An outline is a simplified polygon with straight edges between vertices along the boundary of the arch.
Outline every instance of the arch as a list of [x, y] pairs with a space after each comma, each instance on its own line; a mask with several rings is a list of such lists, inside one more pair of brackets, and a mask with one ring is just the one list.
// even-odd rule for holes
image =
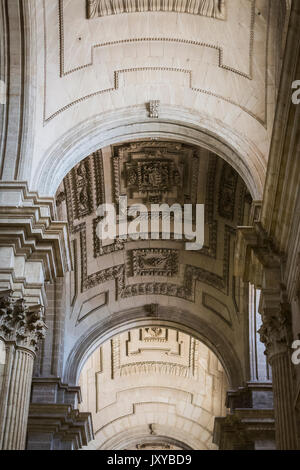
[[135, 426], [129, 431], [119, 433], [114, 436], [109, 438], [102, 444], [98, 440], [96, 434], [93, 444], [96, 450], [123, 450], [130, 445], [156, 443], [172, 444], [177, 446], [184, 450], [210, 450], [204, 442], [200, 444], [202, 448], [199, 448], [199, 442], [192, 438], [191, 434], [184, 429], [172, 428], [156, 424], [157, 431], [157, 435], [148, 436], [150, 435], [145, 433], [145, 426]]
[[76, 385], [82, 368], [89, 356], [102, 344], [114, 336], [120, 333], [131, 329], [152, 326], [160, 326], [172, 328], [188, 334], [199, 340], [214, 352], [220, 361], [224, 369], [228, 379], [229, 387], [235, 388], [241, 386], [244, 382], [244, 377], [242, 367], [238, 357], [230, 344], [224, 336], [214, 328], [209, 325], [199, 317], [187, 311], [172, 307], [166, 307], [158, 306], [153, 310], [147, 306], [121, 311], [116, 314], [99, 322], [78, 339], [71, 351], [67, 359], [64, 374], [64, 382], [72, 385]]
[[180, 440], [179, 439], [165, 435], [166, 434], [155, 435], [143, 434], [144, 429], [139, 427], [133, 429], [129, 437], [127, 431], [120, 434], [113, 438], [108, 440], [103, 447], [105, 449], [116, 449], [123, 450], [129, 446], [134, 446], [137, 444], [143, 445], [144, 444], [167, 444], [175, 446], [187, 451], [193, 450], [194, 449], [182, 441], [182, 435]]
[[53, 196], [65, 175], [77, 164], [86, 157], [95, 151], [110, 145], [140, 139], [150, 138], [155, 139], [174, 140], [191, 144], [206, 148], [218, 155], [230, 164], [241, 176], [255, 200], [260, 200], [262, 196], [266, 169], [266, 164], [263, 156], [260, 152], [245, 136], [234, 134], [232, 129], [205, 116], [187, 109], [169, 106], [160, 106], [160, 119], [148, 119], [144, 107], [138, 106], [101, 114], [73, 128], [62, 137], [47, 153], [43, 159], [43, 163], [34, 175], [31, 184], [38, 188], [40, 196]]

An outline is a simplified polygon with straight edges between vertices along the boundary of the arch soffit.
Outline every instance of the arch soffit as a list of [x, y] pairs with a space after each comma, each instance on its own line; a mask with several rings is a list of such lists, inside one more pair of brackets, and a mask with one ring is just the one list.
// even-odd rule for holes
[[40, 196], [54, 196], [59, 185], [65, 176], [76, 164], [95, 151], [110, 145], [134, 140], [147, 138], [169, 140], [175, 140], [206, 148], [218, 155], [230, 164], [241, 176], [248, 188], [254, 200], [261, 200], [262, 196], [266, 169], [266, 165], [263, 157], [260, 153], [246, 137], [234, 134], [232, 129], [226, 128], [223, 123], [219, 123], [197, 113], [172, 107], [162, 107], [159, 119], [148, 119], [143, 107], [137, 107], [115, 112], [111, 112], [100, 115], [72, 129], [49, 150], [42, 159], [43, 163], [37, 171], [32, 180], [38, 189]]
[[131, 329], [149, 326], [161, 326], [176, 329], [192, 336], [199, 340], [214, 352], [220, 361], [224, 369], [228, 379], [229, 387], [235, 388], [241, 386], [244, 381], [244, 375], [240, 361], [235, 351], [227, 339], [223, 337], [221, 333], [207, 324], [203, 319], [187, 311], [168, 307], [157, 306], [153, 312], [149, 305], [119, 312], [111, 317], [103, 320], [80, 336], [70, 352], [66, 362], [64, 373], [64, 382], [70, 385], [76, 385], [83, 366], [92, 353], [105, 342], [114, 336]]
[[113, 438], [108, 440], [102, 448], [103, 450], [108, 449], [125, 449], [130, 446], [134, 446], [138, 444], [142, 445], [145, 444], [151, 444], [155, 445], [160, 443], [172, 445], [180, 448], [183, 450], [193, 450], [193, 448], [181, 440], [165, 435], [159, 434], [161, 435], [150, 436], [147, 434], [143, 435], [143, 428], [137, 428], [134, 429], [129, 437], [127, 431], [119, 434]]

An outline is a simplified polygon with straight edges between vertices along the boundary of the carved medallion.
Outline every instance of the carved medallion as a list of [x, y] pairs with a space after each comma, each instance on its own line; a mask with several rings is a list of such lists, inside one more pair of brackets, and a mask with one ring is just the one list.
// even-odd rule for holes
[[178, 272], [178, 251], [169, 249], [141, 249], [137, 250], [132, 250], [131, 254], [132, 260], [132, 272], [133, 276], [166, 276], [168, 277], [176, 275]]

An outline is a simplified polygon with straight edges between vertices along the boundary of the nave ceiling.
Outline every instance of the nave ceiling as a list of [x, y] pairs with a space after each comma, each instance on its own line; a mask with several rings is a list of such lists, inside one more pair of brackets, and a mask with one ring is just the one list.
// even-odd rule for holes
[[[291, 363], [291, 340], [299, 337], [299, 234], [298, 213], [299, 193], [298, 124], [299, 109], [289, 97], [299, 70], [299, 6], [297, 0], [134, 0], [0, 0], [0, 121], [1, 328], [0, 349], [1, 420], [0, 448], [38, 448], [42, 436], [44, 448], [82, 448], [95, 436], [90, 448], [215, 449], [211, 433], [221, 448], [274, 448], [274, 431], [277, 449], [294, 449], [299, 445], [297, 431], [299, 404], [299, 369]], [[98, 206], [104, 203], [117, 204], [119, 196], [127, 196], [129, 204], [200, 204], [205, 204], [204, 247], [194, 252], [185, 249], [186, 240], [168, 239], [125, 240], [118, 238], [104, 243], [97, 236]], [[225, 436], [231, 425], [239, 421], [235, 435]], [[50, 434], [54, 415], [60, 429]], [[239, 435], [242, 428], [252, 435]]]
[[128, 331], [114, 337], [97, 349], [84, 365], [79, 382], [82, 392], [81, 412], [90, 411], [92, 415], [95, 438], [86, 449], [92, 450], [148, 448], [151, 444], [158, 449], [169, 449], [175, 446], [180, 449], [216, 450], [213, 439], [214, 417], [226, 416], [225, 399], [228, 386], [226, 376], [220, 363], [214, 354], [203, 344], [190, 336], [168, 328], [148, 327]]
[[[21, 140], [19, 157], [15, 162], [13, 133], [8, 135], [2, 171], [4, 179], [11, 180], [15, 174], [22, 180], [29, 180], [30, 189], [39, 191], [40, 195], [53, 196], [61, 180], [81, 160], [98, 149], [114, 143], [138, 138], [138, 134], [148, 137], [159, 137], [163, 135], [184, 140], [193, 139], [204, 142], [210, 149], [221, 155], [227, 153], [228, 160], [243, 177], [251, 181], [251, 195], [261, 200], [265, 178], [289, 7], [288, 2], [265, 0], [218, 0], [141, 2], [72, 0], [28, 0], [23, 6], [23, 30], [26, 38], [11, 37], [11, 45], [15, 41], [17, 54], [22, 54], [17, 45], [23, 41], [30, 46], [23, 61], [25, 68], [19, 73], [31, 78], [24, 82], [22, 115], [26, 122], [27, 135]], [[148, 113], [151, 101], [159, 101], [158, 115]], [[7, 30], [20, 27], [18, 18], [14, 17], [6, 26]], [[11, 119], [9, 112], [3, 116], [3, 126]], [[4, 13], [2, 20], [8, 19], [11, 12], [10, 7]], [[16, 126], [14, 135], [18, 126], [18, 116], [14, 116]], [[13, 79], [20, 86], [15, 72]]]
[[[244, 315], [246, 288], [240, 279], [234, 276], [234, 259], [235, 233], [237, 225], [247, 225], [250, 217], [252, 199], [244, 183], [235, 171], [219, 157], [204, 149], [170, 141], [144, 140], [104, 148], [94, 153], [79, 164], [67, 175], [57, 192], [56, 198], [58, 219], [68, 220], [72, 251], [73, 269], [69, 281], [70, 317], [67, 321], [68, 334], [65, 355], [72, 354], [72, 350], [91, 331], [114, 314], [130, 309], [149, 308], [154, 314], [158, 306], [172, 308], [177, 309], [187, 311], [204, 322], [214, 331], [219, 333], [236, 357], [245, 357], [244, 337], [247, 320]], [[203, 203], [205, 208], [205, 240], [203, 249], [195, 252], [185, 250], [185, 242], [173, 239], [167, 240], [122, 240], [117, 237], [115, 241], [103, 242], [98, 238], [96, 231], [100, 219], [96, 213], [98, 206], [104, 203], [117, 202], [120, 195], [127, 196], [129, 205], [142, 203], [149, 209], [152, 202], [172, 204]], [[147, 186], [140, 186], [139, 174], [148, 175]], [[164, 179], [156, 181], [154, 174], [164, 174]], [[241, 370], [247, 366], [245, 362], [240, 364]], [[211, 343], [218, 340], [210, 338]]]

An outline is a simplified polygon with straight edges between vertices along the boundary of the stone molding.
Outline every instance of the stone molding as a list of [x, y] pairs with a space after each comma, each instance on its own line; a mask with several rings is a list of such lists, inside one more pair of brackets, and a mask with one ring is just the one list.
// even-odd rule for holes
[[246, 386], [231, 390], [227, 392], [226, 402], [226, 406], [230, 411], [230, 413], [234, 413], [235, 409], [262, 409], [271, 410], [274, 408], [273, 399], [273, 391], [271, 382], [247, 382]]
[[[215, 418], [214, 438], [214, 442], [219, 446], [219, 450], [256, 450], [256, 441], [266, 441], [267, 446], [265, 450], [275, 449], [275, 428], [274, 411], [272, 410], [254, 409], [237, 409], [234, 414], [231, 414], [224, 418]], [[270, 443], [274, 444], [270, 448]]]
[[[43, 439], [43, 435], [48, 436], [48, 450], [77, 450], [88, 444], [88, 442], [94, 438], [90, 413], [81, 413], [77, 410], [73, 409], [72, 405], [68, 404], [55, 404], [35, 403], [30, 405], [28, 424], [28, 437], [27, 450], [39, 450]], [[34, 440], [37, 436], [37, 441]]]
[[[115, 111], [106, 112], [75, 126], [65, 137], [63, 146], [64, 150], [64, 158], [62, 162], [61, 156], [62, 142], [55, 143], [48, 151], [42, 164], [35, 174], [36, 184], [42, 194], [54, 195], [63, 178], [75, 166], [87, 155], [113, 144], [140, 139], [142, 130], [142, 137], [177, 141], [206, 148], [220, 156], [239, 172], [250, 191], [253, 199], [261, 199], [263, 192], [263, 180], [265, 176], [265, 168], [262, 164], [263, 156], [258, 149], [254, 147], [248, 139], [239, 134], [231, 135], [232, 131], [224, 122], [220, 125], [208, 117], [183, 107], [164, 105], [160, 105], [160, 122], [149, 120], [145, 105], [138, 105], [133, 108], [124, 107]], [[248, 164], [247, 155], [252, 154], [255, 164]], [[118, 128], [114, 127], [117, 120]]]
[[225, 0], [205, 0], [190, 2], [192, 1], [182, 0], [182, 2], [161, 0], [157, 1], [149, 0], [136, 0], [138, 1], [128, 0], [124, 1], [120, 0], [87, 0], [86, 4], [87, 8], [87, 18], [90, 19], [97, 17], [127, 13], [151, 11], [163, 12], [163, 11], [179, 13], [186, 13], [195, 15], [206, 16], [218, 19], [225, 19]]
[[21, 182], [0, 182], [0, 234], [1, 246], [7, 244], [14, 247], [15, 252], [19, 256], [26, 255], [26, 259], [43, 261], [46, 280], [51, 280], [57, 276], [62, 276], [65, 271], [70, 270], [71, 263], [67, 223], [55, 221], [56, 215], [56, 210], [53, 198], [39, 197], [37, 193], [29, 191], [27, 183]]
[[[253, 80], [253, 67], [255, 28], [255, 0], [251, 0], [250, 8], [249, 53], [249, 71], [245, 72], [228, 65], [224, 64], [224, 49], [219, 45], [174, 37], [169, 38], [159, 37], [149, 37], [129, 38], [121, 40], [91, 45], [91, 50], [90, 59], [84, 64], [66, 71], [65, 62], [65, 45], [66, 41], [65, 24], [64, 0], [60, 0], [58, 6], [59, 35], [60, 65], [60, 77], [66, 76], [94, 65], [94, 52], [96, 48], [105, 47], [113, 45], [124, 44], [135, 42], [142, 42], [157, 41], [166, 43], [171, 42], [186, 44], [190, 44], [209, 48], [217, 51], [219, 58], [219, 67], [248, 80]], [[102, 89], [81, 97], [67, 104], [50, 115], [46, 116], [47, 90], [47, 86], [45, 86], [44, 102], [44, 125], [45, 125], [62, 113], [74, 106], [96, 96], [116, 91], [119, 89], [120, 75], [126, 73], [137, 72], [154, 71], [182, 73], [188, 77], [189, 87], [194, 92], [221, 99], [226, 103], [236, 106], [253, 118], [266, 128], [268, 119], [267, 104], [265, 101], [264, 117], [260, 117], [247, 108], [236, 101], [230, 98], [202, 88], [192, 86], [193, 78], [193, 71], [189, 69], [163, 66], [164, 67], [140, 67], [116, 70], [113, 73], [113, 86], [108, 88]], [[206, 4], [202, 8], [202, 12], [210, 13], [203, 16], [209, 16], [213, 18], [217, 11], [221, 12], [221, 3], [225, 0], [206, 0]], [[268, 48], [270, 32], [271, 8], [269, 3], [268, 14], [265, 63], [268, 68]], [[87, 0], [93, 2], [87, 5], [87, 15], [91, 14], [95, 17], [99, 8], [99, 0]], [[118, 13], [126, 12], [122, 1], [118, 1]], [[45, 47], [45, 68], [47, 71], [47, 47]], [[267, 93], [267, 81], [264, 82], [265, 96]], [[167, 11], [173, 11], [177, 7], [170, 6]], [[224, 19], [225, 19], [225, 9], [223, 8]], [[106, 0], [106, 5], [111, 3]], [[222, 19], [221, 15], [217, 18]]]
[[[284, 260], [283, 254], [278, 251], [272, 240], [265, 231], [260, 221], [256, 220], [253, 224], [253, 226], [243, 227], [239, 227], [237, 231], [237, 242], [235, 258], [235, 275], [243, 278], [244, 282], [249, 282], [257, 288], [261, 288], [263, 281], [263, 272], [267, 269], [279, 270]], [[253, 206], [257, 207], [257, 201], [255, 201]]]
[[53, 198], [40, 197], [36, 192], [30, 192], [26, 182], [0, 182], [0, 289], [4, 290], [9, 289], [13, 290], [18, 296], [22, 296], [28, 304], [39, 304], [46, 305], [45, 282], [51, 282], [58, 277], [63, 277], [66, 272], [71, 270], [72, 263], [70, 253], [70, 243], [67, 223], [56, 221], [56, 209]]
[[45, 450], [77, 450], [88, 444], [94, 437], [91, 413], [83, 413], [78, 411], [78, 405], [81, 401], [81, 391], [79, 386], [71, 386], [62, 383], [60, 378], [56, 377], [34, 377], [32, 383], [32, 390], [31, 403], [29, 411], [27, 449], [30, 450], [38, 450], [42, 447]]
[[[225, 335], [220, 332], [216, 328], [212, 329], [204, 320], [192, 314], [187, 310], [183, 310], [178, 308], [158, 306], [152, 310], [152, 306], [148, 305], [142, 307], [134, 308], [127, 310], [123, 310], [113, 315], [109, 320], [103, 319], [89, 329], [84, 336], [80, 337], [70, 352], [66, 362], [64, 381], [73, 384], [77, 383], [79, 373], [88, 356], [102, 344], [104, 338], [111, 338], [123, 331], [138, 327], [169, 327], [175, 329], [180, 326], [180, 331], [185, 332], [191, 335], [208, 346], [218, 357], [227, 373], [230, 387], [235, 387], [244, 382], [243, 374], [240, 361]], [[218, 348], [214, 347], [217, 343]]]
[[188, 437], [188, 433], [182, 430], [179, 436], [173, 429], [174, 436], [170, 437], [166, 429], [161, 426], [155, 425], [154, 435], [149, 433], [150, 430], [141, 425], [131, 429], [130, 433], [126, 430], [107, 440], [100, 450], [128, 450], [128, 446], [134, 446], [138, 450], [145, 444], [149, 444], [164, 443], [176, 446], [180, 449], [188, 451], [193, 450], [192, 444], [187, 445]]
[[79, 386], [69, 386], [68, 384], [62, 383], [61, 379], [57, 377], [40, 377], [34, 376], [32, 380], [32, 398], [31, 396], [32, 403], [65, 403], [72, 404], [73, 407], [76, 408], [78, 403], [80, 403], [82, 399], [81, 395], [81, 391]]

